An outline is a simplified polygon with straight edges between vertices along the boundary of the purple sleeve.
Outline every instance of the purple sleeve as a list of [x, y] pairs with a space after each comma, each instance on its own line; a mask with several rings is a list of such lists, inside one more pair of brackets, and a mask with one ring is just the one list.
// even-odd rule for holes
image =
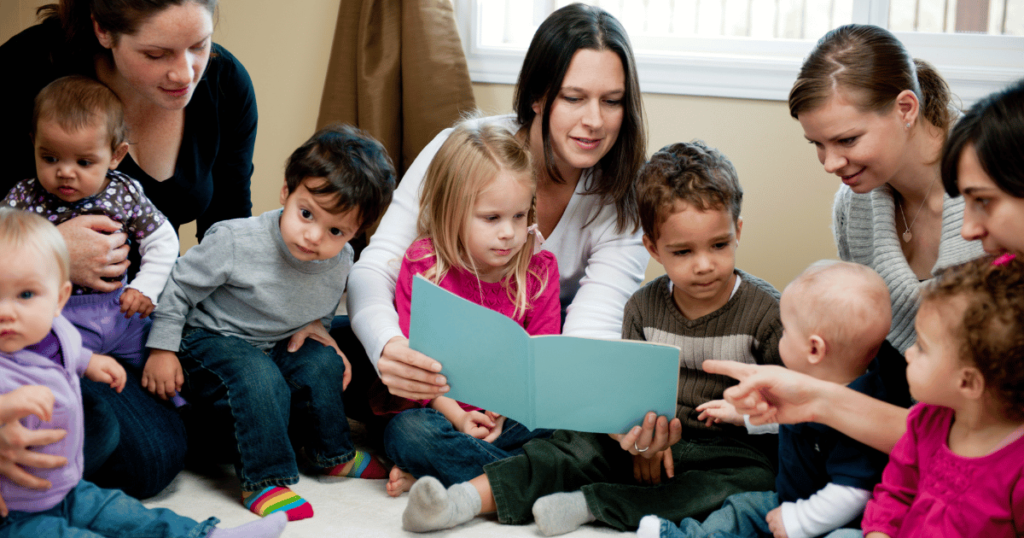
[[906, 432], [898, 441], [890, 454], [890, 460], [883, 473], [882, 480], [874, 489], [872, 498], [867, 504], [862, 521], [862, 528], [865, 535], [870, 532], [882, 532], [890, 536], [896, 536], [911, 505], [918, 491], [919, 472], [918, 449], [919, 418], [925, 405], [919, 404], [910, 410]]
[[110, 174], [119, 174], [124, 182], [124, 195], [120, 200], [120, 210], [124, 211], [123, 215], [115, 216], [115, 220], [123, 221], [131, 238], [137, 241], [149, 236], [153, 232], [167, 219], [145, 195], [141, 186], [137, 181], [128, 176], [112, 170]]
[[531, 336], [542, 335], [561, 334], [561, 312], [558, 265], [553, 253], [546, 251], [542, 251], [534, 256], [531, 264], [540, 276], [540, 280], [531, 280], [530, 296], [536, 295], [536, 288], [544, 284], [544, 286], [539, 296], [533, 301], [524, 321], [524, 328]]

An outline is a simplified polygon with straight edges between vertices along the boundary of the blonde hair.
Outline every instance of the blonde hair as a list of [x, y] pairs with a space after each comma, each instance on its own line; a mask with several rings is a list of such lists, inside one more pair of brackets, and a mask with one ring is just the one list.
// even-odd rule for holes
[[34, 213], [8, 208], [0, 208], [0, 250], [6, 253], [23, 248], [28, 247], [33, 249], [42, 255], [51, 255], [59, 270], [62, 283], [68, 281], [70, 276], [70, 260], [66, 244], [55, 226], [44, 218]]
[[[830, 260], [821, 260], [811, 265], [788, 285], [787, 289], [799, 293], [799, 325], [810, 334], [819, 334], [842, 358], [861, 359], [867, 362], [874, 358], [890, 330], [891, 322], [891, 301], [887, 286], [878, 273], [866, 266], [860, 264]], [[858, 369], [867, 364], [850, 364]]]
[[[518, 181], [527, 182], [535, 193], [536, 183], [531, 155], [527, 147], [501, 122], [466, 118], [458, 124], [430, 163], [422, 188], [418, 225], [419, 237], [431, 237], [433, 244], [433, 254], [437, 263], [423, 276], [438, 284], [452, 268], [466, 270], [476, 274], [477, 270], [462, 238], [479, 193], [489, 186], [501, 172], [508, 172]], [[534, 247], [534, 235], [528, 234], [526, 242], [510, 262], [501, 277], [509, 298], [515, 305], [514, 318], [521, 318], [529, 307], [529, 303], [539, 295], [547, 285], [546, 277], [529, 269]], [[527, 280], [531, 275], [542, 282], [534, 297], [527, 297]], [[531, 224], [536, 221], [536, 208], [534, 199], [526, 221]]]

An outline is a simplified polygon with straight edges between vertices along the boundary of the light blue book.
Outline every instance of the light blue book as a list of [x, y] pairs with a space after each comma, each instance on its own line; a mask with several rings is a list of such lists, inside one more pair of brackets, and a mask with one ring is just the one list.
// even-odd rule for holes
[[675, 417], [680, 349], [674, 346], [634, 341], [608, 340], [555, 335], [532, 337], [514, 320], [442, 289], [420, 276], [416, 276], [413, 285], [409, 339], [410, 347], [441, 362], [451, 390], [446, 396], [508, 417], [531, 429], [541, 428], [562, 429], [599, 433], [624, 433], [640, 422], [649, 410], [670, 418]]

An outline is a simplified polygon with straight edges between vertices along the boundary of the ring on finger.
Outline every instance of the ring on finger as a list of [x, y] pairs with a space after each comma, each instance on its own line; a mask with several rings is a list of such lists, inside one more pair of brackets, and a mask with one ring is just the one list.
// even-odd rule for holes
[[634, 446], [635, 450], [639, 453], [642, 453], [648, 451], [650, 448], [650, 446], [646, 447], [648, 448], [641, 449], [640, 450], [636, 443], [637, 442], [634, 442]]

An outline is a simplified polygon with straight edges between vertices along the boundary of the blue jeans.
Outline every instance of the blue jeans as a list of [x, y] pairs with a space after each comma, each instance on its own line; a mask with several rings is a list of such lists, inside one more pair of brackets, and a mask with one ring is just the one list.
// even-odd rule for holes
[[[728, 497], [721, 508], [713, 512], [701, 523], [692, 518], [683, 519], [678, 526], [667, 520], [662, 519], [660, 534], [661, 538], [770, 538], [774, 535], [769, 529], [766, 519], [767, 514], [779, 506], [778, 498], [776, 492], [750, 492], [735, 494]], [[858, 538], [863, 535], [858, 529], [836, 529], [825, 536], [829, 538]]]
[[441, 413], [433, 409], [425, 408], [404, 411], [395, 416], [384, 431], [384, 442], [387, 455], [401, 469], [417, 477], [434, 476], [447, 487], [457, 483], [464, 482], [483, 474], [484, 465], [522, 453], [522, 446], [532, 439], [550, 437], [553, 431], [544, 429], [530, 430], [513, 420], [506, 418], [502, 432], [493, 443], [488, 443], [458, 431]]
[[292, 353], [287, 352], [287, 338], [266, 353], [236, 337], [223, 336], [202, 329], [186, 328], [181, 341], [179, 356], [186, 378], [182, 393], [191, 404], [210, 407], [212, 416], [231, 417], [221, 427], [233, 430], [238, 456], [236, 468], [243, 491], [257, 491], [269, 486], [287, 486], [298, 482], [299, 474], [293, 445], [303, 448], [312, 465], [323, 471], [351, 460], [355, 454], [351, 441], [342, 398], [345, 367], [341, 357], [332, 349], [308, 338], [299, 350]]
[[148, 509], [136, 500], [117, 490], [102, 489], [83, 480], [56, 506], [41, 512], [21, 512], [13, 511], [5, 518], [0, 518], [0, 538], [34, 538], [56, 536], [71, 538], [102, 537], [195, 538], [206, 536], [218, 521], [215, 517], [200, 523], [163, 508]]
[[166, 402], [160, 401], [141, 387], [141, 381], [134, 369], [127, 368], [127, 381], [121, 393], [117, 393], [106, 384], [94, 382], [83, 378], [81, 384], [83, 398], [85, 439], [84, 446], [84, 477], [102, 487], [120, 489], [131, 496], [142, 499], [155, 495], [164, 489], [184, 467], [187, 448], [185, 425], [177, 411]]

